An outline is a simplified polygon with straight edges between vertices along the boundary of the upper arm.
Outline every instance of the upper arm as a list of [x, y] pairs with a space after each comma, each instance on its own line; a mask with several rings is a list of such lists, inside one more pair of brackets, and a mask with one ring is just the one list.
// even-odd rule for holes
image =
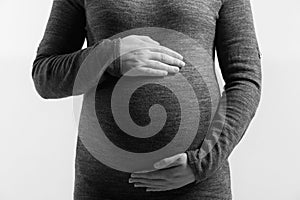
[[223, 4], [219, 12], [219, 17], [217, 21], [216, 34], [216, 48], [220, 67], [225, 83], [225, 88], [226, 88], [236, 83], [245, 84], [250, 86], [254, 86], [260, 89], [261, 74], [260, 67], [260, 53], [257, 40], [254, 26], [250, 0], [224, 0]]
[[52, 8], [42, 40], [39, 45], [37, 54], [50, 55], [54, 55], [65, 54], [73, 52], [78, 50], [82, 48], [83, 43], [86, 36], [85, 27], [86, 20], [85, 19], [85, 13], [83, 5], [79, 0], [53, 0]]

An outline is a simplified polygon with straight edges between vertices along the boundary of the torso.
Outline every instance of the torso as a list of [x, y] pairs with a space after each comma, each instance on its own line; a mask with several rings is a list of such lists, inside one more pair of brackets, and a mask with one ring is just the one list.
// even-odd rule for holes
[[[87, 22], [87, 32], [88, 46], [104, 38], [110, 38], [123, 37], [130, 34], [137, 34], [148, 35], [162, 44], [182, 54], [187, 64], [178, 75], [170, 76], [161, 79], [153, 78], [144, 78], [142, 82], [151, 84], [145, 87], [137, 88], [128, 105], [116, 105], [116, 111], [128, 106], [131, 119], [139, 126], [146, 126], [152, 123], [153, 127], [159, 130], [159, 138], [149, 132], [149, 138], [139, 138], [136, 132], [127, 134], [118, 127], [112, 113], [111, 96], [116, 85], [119, 80], [112, 77], [99, 85], [90, 92], [85, 94], [80, 120], [78, 141], [76, 159], [76, 177], [75, 193], [79, 195], [87, 192], [110, 197], [119, 196], [123, 198], [151, 199], [155, 197], [165, 199], [188, 191], [188, 187], [159, 194], [147, 193], [142, 188], [134, 188], [128, 182], [130, 170], [134, 170], [134, 164], [126, 163], [126, 155], [137, 155], [136, 165], [143, 165], [140, 159], [147, 158], [147, 153], [158, 152], [156, 155], [164, 156], [168, 154], [177, 153], [169, 149], [162, 153], [158, 151], [167, 146], [179, 134], [189, 134], [195, 130], [195, 137], [192, 137], [191, 145], [179, 147], [180, 151], [197, 148], [204, 138], [212, 116], [215, 112], [220, 95], [218, 84], [214, 72], [214, 42], [217, 14], [221, 6], [221, 1], [215, 0], [197, 0], [193, 1], [181, 0], [166, 1], [152, 0], [147, 1], [137, 0], [129, 1], [97, 0], [85, 0]], [[109, 155], [104, 155], [102, 149], [103, 145], [89, 147], [89, 140], [97, 141], [97, 136], [99, 123], [109, 142], [118, 148], [112, 147]], [[161, 104], [168, 113], [166, 123], [162, 126], [158, 123], [157, 128], [153, 123], [155, 117], [160, 118], [163, 113], [156, 112], [149, 118], [149, 108], [155, 104]], [[125, 78], [123, 84], [118, 87], [124, 93], [120, 94], [119, 99], [126, 101], [125, 95], [130, 93], [130, 87], [136, 83], [141, 82], [141, 78], [131, 78], [130, 80]], [[124, 154], [119, 162], [121, 167], [114, 167], [108, 160], [118, 160], [118, 149], [124, 149], [128, 154]], [[93, 115], [92, 110], [96, 110], [96, 120], [91, 118]], [[174, 96], [172, 90], [176, 90], [178, 97]], [[187, 144], [183, 136], [181, 140], [183, 144]], [[165, 29], [145, 28], [147, 27], [159, 27]], [[200, 119], [194, 118], [200, 114]], [[94, 130], [94, 134], [87, 137]], [[184, 112], [179, 108], [185, 108]], [[179, 140], [177, 146], [181, 145]], [[167, 87], [162, 87], [163, 83]]]

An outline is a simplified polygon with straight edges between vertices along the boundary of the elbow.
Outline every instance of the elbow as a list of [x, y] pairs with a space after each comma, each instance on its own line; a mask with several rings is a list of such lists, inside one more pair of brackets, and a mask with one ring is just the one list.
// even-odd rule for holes
[[51, 97], [46, 91], [43, 87], [43, 86], [38, 85], [36, 82], [34, 82], [35, 88], [39, 96], [44, 99], [51, 99]]
[[250, 89], [249, 94], [251, 90], [252, 91], [252, 95], [251, 95], [253, 99], [253, 102], [251, 104], [253, 107], [253, 111], [251, 115], [251, 119], [254, 118], [255, 115], [259, 106], [261, 100], [262, 92], [262, 84], [261, 73], [259, 73], [258, 78], [257, 77], [256, 81], [252, 81], [256, 84], [253, 84], [252, 89]]
[[257, 101], [257, 107], [259, 104], [261, 99], [262, 93], [262, 74], [261, 65], [259, 62], [259, 69], [257, 70], [257, 74], [256, 78], [257, 76], [255, 83], [256, 81], [255, 87], [256, 85], [256, 90], [257, 96], [256, 94], [257, 98], [256, 97]]
[[42, 71], [43, 59], [39, 58], [36, 58], [33, 63], [32, 72], [31, 70], [31, 75], [34, 85], [36, 92], [37, 90], [38, 95], [44, 99], [50, 99], [51, 97], [51, 96], [48, 90], [45, 82], [46, 78], [43, 76]]
[[32, 77], [35, 89], [37, 91], [38, 95], [44, 99], [49, 99], [50, 97], [48, 93], [47, 95], [47, 91], [44, 85], [40, 83], [42, 82], [41, 81], [39, 75], [35, 74], [34, 70], [33, 72], [32, 70]]

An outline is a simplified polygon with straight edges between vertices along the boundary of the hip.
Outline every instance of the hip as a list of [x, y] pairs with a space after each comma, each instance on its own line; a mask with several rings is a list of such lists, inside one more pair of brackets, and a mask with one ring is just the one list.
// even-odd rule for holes
[[175, 200], [196, 200], [200, 199], [203, 200], [207, 199], [211, 200], [215, 199], [218, 200], [231, 199], [231, 183], [229, 162], [227, 160], [215, 173], [215, 174], [203, 181], [197, 184], [192, 183], [180, 188], [168, 191], [158, 192], [146, 192], [144, 188], [136, 188], [131, 184], [127, 183], [131, 173], [119, 171], [106, 166], [93, 157], [85, 148], [78, 139], [77, 147], [75, 167], [74, 200], [91, 200], [95, 199], [100, 200], [141, 199], [148, 200], [166, 200], [170, 199]]

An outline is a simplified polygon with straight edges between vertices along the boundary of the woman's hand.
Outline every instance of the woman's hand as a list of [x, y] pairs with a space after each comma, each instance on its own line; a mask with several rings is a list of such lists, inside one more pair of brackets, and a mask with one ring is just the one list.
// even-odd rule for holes
[[182, 187], [186, 185], [195, 181], [195, 176], [192, 171], [190, 167], [187, 163], [187, 153], [182, 153], [162, 160], [154, 164], [154, 167], [159, 170], [144, 172], [136, 172], [131, 174], [131, 178], [129, 179], [129, 183], [134, 183], [134, 187], [147, 187], [146, 191], [163, 191], [170, 190]]
[[121, 39], [120, 48], [120, 55], [121, 53], [120, 61], [121, 65], [120, 72], [122, 75], [131, 76], [165, 76], [169, 73], [175, 73], [179, 72], [179, 68], [183, 67], [185, 64], [182, 60], [183, 56], [176, 52], [166, 47], [162, 46], [156, 41], [147, 36], [134, 35], [130, 35]]

